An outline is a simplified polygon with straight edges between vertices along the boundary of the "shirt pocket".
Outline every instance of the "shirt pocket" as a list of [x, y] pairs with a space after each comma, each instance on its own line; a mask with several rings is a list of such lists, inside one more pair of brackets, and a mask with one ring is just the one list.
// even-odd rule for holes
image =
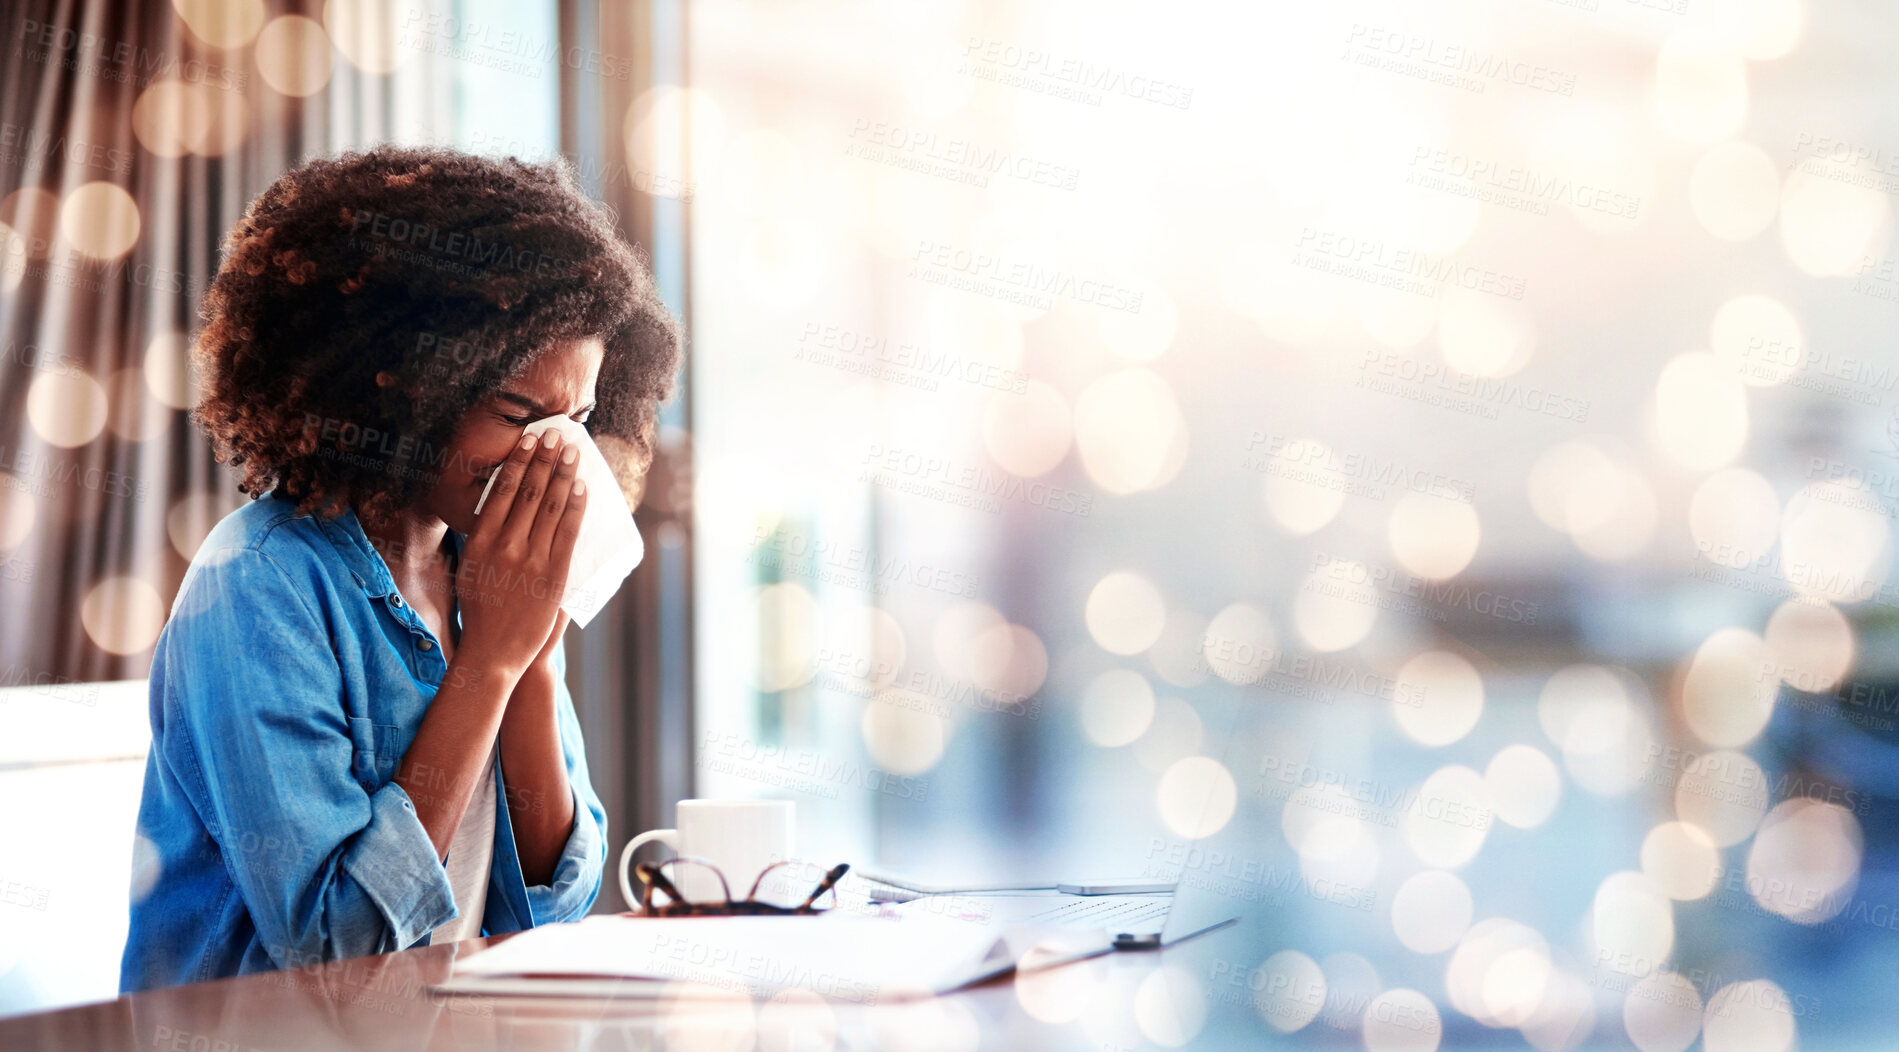
[[414, 736], [414, 729], [397, 725], [376, 723], [365, 717], [349, 717], [348, 721], [354, 750], [352, 772], [370, 793], [378, 790], [392, 779]]

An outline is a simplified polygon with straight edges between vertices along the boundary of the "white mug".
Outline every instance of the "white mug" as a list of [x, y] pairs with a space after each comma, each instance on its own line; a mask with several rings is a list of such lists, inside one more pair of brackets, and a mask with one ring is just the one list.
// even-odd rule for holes
[[[654, 840], [666, 845], [678, 855], [711, 861], [725, 876], [734, 902], [744, 898], [761, 872], [772, 863], [793, 858], [794, 804], [787, 800], [723, 800], [689, 799], [677, 803], [676, 828], [649, 831], [631, 839], [622, 851], [619, 868], [619, 887], [629, 910], [639, 911], [639, 899], [629, 880], [630, 863], [637, 848]], [[666, 874], [690, 902], [721, 902], [723, 895], [718, 879], [703, 866], [686, 864], [669, 867]]]

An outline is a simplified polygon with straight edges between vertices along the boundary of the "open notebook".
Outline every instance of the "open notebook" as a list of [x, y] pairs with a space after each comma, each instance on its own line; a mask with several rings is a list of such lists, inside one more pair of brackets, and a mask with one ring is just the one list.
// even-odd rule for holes
[[449, 979], [431, 988], [444, 993], [588, 997], [727, 996], [735, 992], [763, 998], [788, 989], [807, 990], [827, 998], [871, 1004], [945, 992], [1016, 968], [1048, 966], [1106, 950], [1106, 935], [1016, 926], [1005, 928], [971, 916], [894, 909], [874, 914], [847, 912], [802, 916], [651, 918], [623, 915], [593, 915], [578, 922], [533, 928], [455, 962]]

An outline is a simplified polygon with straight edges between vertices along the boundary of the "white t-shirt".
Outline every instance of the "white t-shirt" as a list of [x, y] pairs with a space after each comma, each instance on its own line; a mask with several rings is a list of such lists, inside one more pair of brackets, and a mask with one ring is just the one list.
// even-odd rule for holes
[[444, 867], [460, 914], [433, 929], [430, 944], [437, 945], [480, 936], [494, 845], [497, 784], [494, 771], [498, 744], [491, 752], [462, 818], [452, 837]]

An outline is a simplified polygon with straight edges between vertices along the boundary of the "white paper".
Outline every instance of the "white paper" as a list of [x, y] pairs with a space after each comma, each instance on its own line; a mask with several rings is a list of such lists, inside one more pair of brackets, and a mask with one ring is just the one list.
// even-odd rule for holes
[[[795, 987], [830, 999], [872, 1004], [901, 997], [943, 992], [994, 971], [1011, 952], [992, 926], [935, 915], [883, 916], [821, 914], [817, 916], [662, 918], [594, 914], [577, 922], [536, 927], [456, 962], [446, 989], [521, 992], [534, 989], [526, 983], [546, 980], [550, 992], [600, 980], [648, 979], [690, 983], [761, 996]], [[540, 977], [515, 984], [523, 976]]]
[[[585, 481], [587, 506], [570, 564], [567, 588], [560, 605], [582, 629], [620, 588], [625, 579], [643, 558], [643, 541], [623, 493], [611, 469], [583, 425], [562, 414], [531, 422], [524, 429], [527, 435], [539, 435], [551, 426], [563, 435], [563, 445], [572, 444], [580, 451], [576, 477]], [[490, 478], [474, 511], [478, 516], [501, 473], [498, 469]]]

